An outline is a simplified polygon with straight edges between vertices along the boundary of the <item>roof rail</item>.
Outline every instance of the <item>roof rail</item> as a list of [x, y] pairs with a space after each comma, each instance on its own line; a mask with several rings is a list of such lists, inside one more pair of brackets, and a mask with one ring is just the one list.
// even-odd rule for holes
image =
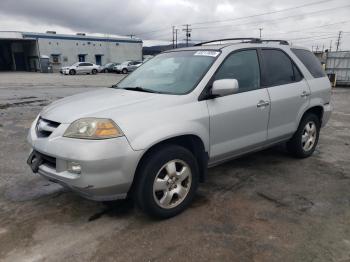
[[194, 46], [201, 46], [206, 44], [218, 42], [225, 41], [235, 41], [239, 40], [243, 43], [259, 43], [260, 41], [260, 39], [258, 38], [228, 38], [224, 39], [220, 39], [208, 41], [195, 44]]
[[271, 39], [260, 39], [260, 42], [264, 43], [265, 42], [277, 42], [282, 45], [289, 45], [289, 42], [285, 40]]

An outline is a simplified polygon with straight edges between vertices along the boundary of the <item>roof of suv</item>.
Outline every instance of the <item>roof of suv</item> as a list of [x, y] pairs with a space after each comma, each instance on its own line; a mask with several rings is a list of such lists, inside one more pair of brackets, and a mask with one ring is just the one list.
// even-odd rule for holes
[[[192, 51], [199, 50], [222, 50], [226, 48], [232, 47], [236, 47], [237, 49], [241, 48], [262, 47], [277, 47], [282, 49], [289, 48], [303, 49], [308, 50], [307, 48], [299, 46], [290, 46], [287, 41], [281, 40], [282, 41], [287, 42], [281, 44], [280, 40], [276, 41], [275, 40], [266, 42], [263, 40], [260, 42], [235, 42], [214, 44], [210, 44], [196, 45], [194, 46], [175, 49], [169, 50], [165, 52], [171, 52], [175, 50], [177, 51], [194, 50]], [[220, 40], [216, 41], [220, 43]]]

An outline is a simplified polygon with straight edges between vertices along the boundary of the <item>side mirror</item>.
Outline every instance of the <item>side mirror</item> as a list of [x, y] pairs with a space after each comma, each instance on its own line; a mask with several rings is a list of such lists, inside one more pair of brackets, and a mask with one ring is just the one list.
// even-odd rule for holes
[[238, 81], [235, 79], [221, 79], [219, 80], [215, 80], [213, 83], [211, 91], [211, 95], [215, 97], [227, 96], [228, 95], [234, 94], [238, 92], [239, 86]]

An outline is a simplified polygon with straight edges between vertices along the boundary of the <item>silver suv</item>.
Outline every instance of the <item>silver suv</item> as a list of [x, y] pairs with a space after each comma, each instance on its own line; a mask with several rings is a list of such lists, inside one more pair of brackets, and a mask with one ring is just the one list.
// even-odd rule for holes
[[284, 142], [291, 153], [298, 158], [309, 157], [314, 151], [318, 141], [320, 130], [327, 122], [331, 113], [331, 86], [317, 58], [309, 51], [301, 47], [291, 47], [284, 41], [276, 42], [254, 39], [246, 39], [242, 42], [225, 40], [221, 44], [205, 43], [193, 47], [168, 51], [161, 54], [144, 64], [113, 87], [76, 95], [56, 101], [44, 109], [34, 121], [28, 135], [28, 140], [33, 149], [27, 161], [33, 171], [48, 179], [59, 183], [90, 199], [104, 201], [132, 197], [139, 207], [150, 215], [164, 218], [174, 216], [188, 207], [194, 197], [199, 183], [205, 180], [207, 168], [239, 156]]
[[142, 65], [142, 62], [138, 61], [126, 61], [122, 63], [113, 67], [113, 71], [115, 71], [117, 73], [121, 73], [126, 74], [135, 70], [141, 65]]

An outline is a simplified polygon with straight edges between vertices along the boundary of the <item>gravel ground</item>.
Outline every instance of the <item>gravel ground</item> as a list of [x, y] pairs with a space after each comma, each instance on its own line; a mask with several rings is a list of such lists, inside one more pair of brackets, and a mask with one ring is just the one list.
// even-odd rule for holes
[[153, 220], [142, 214], [128, 201], [119, 201], [109, 205], [86, 200], [31, 173], [26, 164], [29, 147], [26, 142], [26, 136], [29, 126], [42, 107], [55, 100], [72, 94], [109, 86], [119, 81], [122, 76], [114, 74], [63, 76], [56, 74], [24, 73], [0, 73], [0, 261], [213, 261], [350, 261], [350, 89], [333, 89], [334, 112], [328, 126], [322, 130], [318, 148], [312, 157], [302, 160], [293, 159], [285, 151], [284, 147], [280, 146], [234, 160], [209, 170], [208, 181], [201, 185], [194, 202], [189, 209], [177, 217], [162, 221]]

